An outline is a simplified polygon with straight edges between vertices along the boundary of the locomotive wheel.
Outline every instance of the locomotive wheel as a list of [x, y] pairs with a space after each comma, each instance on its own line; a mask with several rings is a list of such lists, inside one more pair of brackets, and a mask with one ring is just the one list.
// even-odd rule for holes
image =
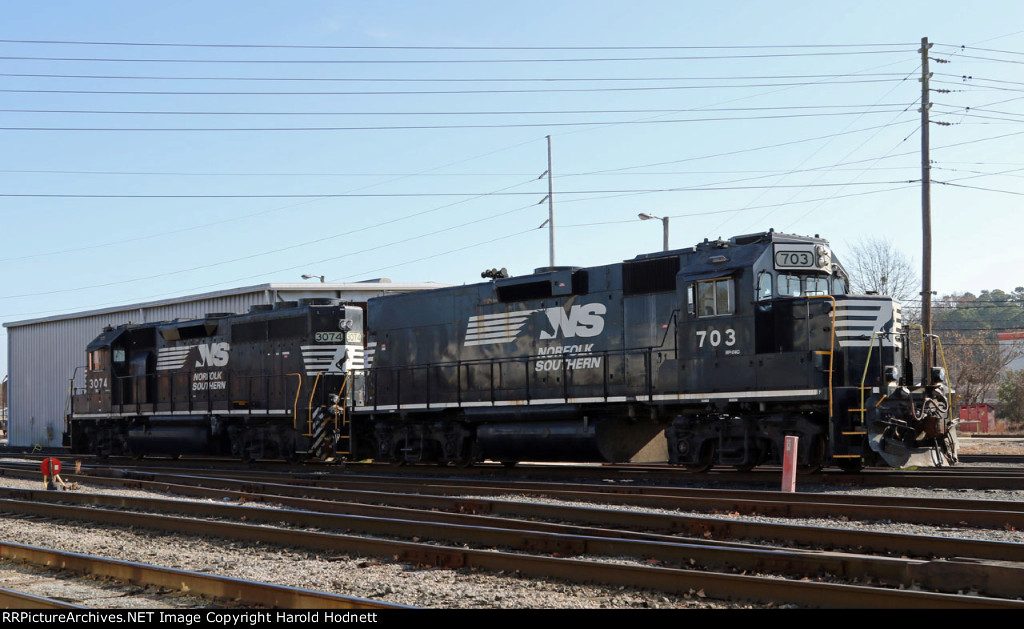
[[748, 464], [736, 465], [733, 466], [736, 471], [743, 473], [752, 471], [757, 465], [752, 463], [746, 463]]
[[710, 470], [714, 466], [709, 463], [707, 464], [687, 464], [682, 467], [688, 472], [696, 474], [700, 473], [704, 473]]
[[713, 441], [705, 441], [702, 446], [700, 459], [698, 463], [684, 464], [683, 466], [686, 471], [692, 473], [704, 473], [711, 469], [714, 463], [715, 445]]
[[797, 466], [797, 474], [812, 474], [820, 472], [824, 464], [825, 450], [825, 441], [823, 435], [817, 435], [810, 438], [813, 440], [810, 446], [808, 456], [810, 462]]

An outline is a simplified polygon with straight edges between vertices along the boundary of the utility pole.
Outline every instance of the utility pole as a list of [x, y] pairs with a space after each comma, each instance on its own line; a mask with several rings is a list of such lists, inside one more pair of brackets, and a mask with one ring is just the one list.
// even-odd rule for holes
[[929, 84], [930, 78], [928, 52], [931, 47], [926, 36], [921, 41], [922, 74], [921, 119], [922, 225], [922, 305], [921, 313], [923, 330], [921, 383], [925, 385], [931, 385], [931, 336], [932, 332], [931, 309], [931, 230], [930, 195], [929, 112], [930, 107]]
[[547, 157], [548, 165], [547, 169], [548, 183], [548, 196], [549, 216], [548, 221], [549, 231], [550, 267], [555, 267], [555, 227], [554, 218], [553, 195], [552, 153], [551, 135], [547, 135]]

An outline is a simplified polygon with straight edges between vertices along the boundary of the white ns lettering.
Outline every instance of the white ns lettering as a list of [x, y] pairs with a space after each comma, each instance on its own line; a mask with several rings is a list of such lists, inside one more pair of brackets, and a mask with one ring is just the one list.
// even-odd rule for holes
[[200, 355], [200, 359], [195, 363], [195, 367], [221, 367], [226, 366], [229, 360], [229, 353], [230, 347], [229, 343], [224, 342], [198, 345]]
[[582, 337], [593, 337], [602, 333], [605, 323], [603, 317], [607, 312], [607, 308], [602, 302], [582, 305], [573, 305], [568, 313], [563, 307], [546, 308], [545, 312], [554, 331], [550, 332], [542, 331], [539, 339], [546, 340], [553, 339], [561, 332], [565, 338]]

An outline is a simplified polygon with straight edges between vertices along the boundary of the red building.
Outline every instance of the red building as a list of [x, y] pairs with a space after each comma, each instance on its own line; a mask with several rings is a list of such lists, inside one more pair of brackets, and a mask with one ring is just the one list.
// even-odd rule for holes
[[960, 405], [960, 418], [961, 422], [958, 428], [961, 432], [984, 433], [990, 432], [995, 422], [995, 410], [993, 406], [989, 404], [981, 403], [983, 404], [965, 405]]

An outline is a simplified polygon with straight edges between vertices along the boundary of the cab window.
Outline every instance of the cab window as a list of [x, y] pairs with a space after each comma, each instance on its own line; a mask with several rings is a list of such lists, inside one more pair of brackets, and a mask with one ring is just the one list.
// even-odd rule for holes
[[801, 275], [788, 275], [784, 274], [778, 276], [778, 296], [783, 297], [817, 296], [829, 294], [829, 278], [825, 276], [809, 275], [805, 276]]
[[758, 276], [758, 280], [756, 290], [756, 300], [759, 301], [770, 300], [773, 294], [772, 279], [772, 275], [767, 272], [761, 272]]
[[719, 316], [733, 313], [734, 305], [732, 283], [731, 279], [719, 279], [717, 280], [697, 281], [696, 292], [697, 317]]
[[89, 352], [87, 356], [88, 360], [88, 370], [93, 371], [100, 370], [105, 368], [104, 360], [105, 352], [102, 350], [94, 350], [96, 351]]
[[808, 296], [817, 296], [829, 294], [829, 282], [827, 277], [810, 276], [805, 278], [805, 287], [804, 294]]
[[796, 275], [781, 274], [778, 276], [777, 287], [778, 287], [777, 294], [780, 297], [798, 297], [802, 295], [801, 277]]

